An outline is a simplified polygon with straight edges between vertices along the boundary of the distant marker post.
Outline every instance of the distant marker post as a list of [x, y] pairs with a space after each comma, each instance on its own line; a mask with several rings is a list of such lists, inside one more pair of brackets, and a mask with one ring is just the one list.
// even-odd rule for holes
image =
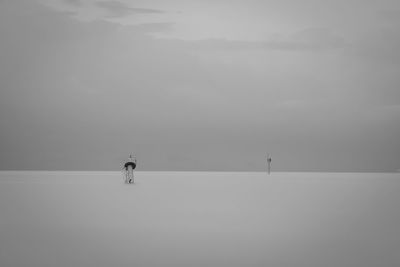
[[267, 169], [269, 175], [271, 170], [271, 165], [272, 159], [268, 153], [267, 158]]

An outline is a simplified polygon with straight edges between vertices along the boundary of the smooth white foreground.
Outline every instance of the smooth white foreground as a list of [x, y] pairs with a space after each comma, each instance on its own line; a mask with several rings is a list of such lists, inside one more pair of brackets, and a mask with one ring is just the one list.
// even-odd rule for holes
[[344, 267], [400, 267], [400, 174], [298, 173], [273, 173], [269, 176], [264, 173], [151, 172], [137, 172], [135, 185], [124, 184], [122, 174], [115, 172], [0, 172], [0, 266], [36, 267], [115, 266], [199, 266]]

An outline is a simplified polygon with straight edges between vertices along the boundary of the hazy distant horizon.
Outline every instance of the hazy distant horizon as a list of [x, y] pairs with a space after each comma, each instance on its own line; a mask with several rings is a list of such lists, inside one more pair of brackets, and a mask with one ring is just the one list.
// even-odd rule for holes
[[[234, 171], [230, 170], [136, 170], [135, 173], [163, 173], [161, 172], [170, 173], [208, 173], [266, 173], [267, 175], [267, 170], [238, 170]], [[19, 169], [21, 170], [9, 169], [4, 170], [0, 170], [0, 173], [14, 172], [15, 173], [21, 172], [25, 173], [34, 172], [52, 172], [56, 173], [58, 172], [62, 173], [63, 172], [67, 173], [69, 172], [74, 173], [74, 172], [78, 173], [82, 172], [83, 173], [118, 173], [122, 171], [116, 169], [112, 170], [71, 170], [73, 169], [67, 170], [47, 170], [41, 169], [31, 170], [27, 170]], [[308, 170], [298, 171], [294, 170], [288, 171], [281, 170], [272, 171], [269, 175], [273, 175], [273, 173], [336, 173], [340, 174], [350, 173], [370, 174], [377, 173], [375, 174], [384, 173], [392, 174], [400, 173], [400, 170], [392, 171], [306, 171]]]

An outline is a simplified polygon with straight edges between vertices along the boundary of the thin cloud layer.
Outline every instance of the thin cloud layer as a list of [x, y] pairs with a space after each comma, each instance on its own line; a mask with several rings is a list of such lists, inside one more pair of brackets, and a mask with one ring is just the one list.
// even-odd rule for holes
[[156, 14], [163, 13], [163, 11], [157, 9], [143, 8], [133, 8], [121, 2], [117, 1], [98, 1], [100, 2], [96, 2], [96, 5], [101, 8], [107, 11], [109, 17], [123, 17], [135, 14]]
[[147, 34], [158, 33], [162, 32], [163, 33], [167, 33], [171, 31], [173, 27], [174, 24], [172, 23], [140, 23], [142, 24], [137, 24], [133, 26], [128, 26], [125, 28], [130, 28], [130, 27], [136, 31], [137, 32], [141, 32]]
[[283, 36], [274, 36], [267, 41], [246, 41], [238, 40], [216, 39], [211, 39], [187, 41], [186, 42], [190, 47], [200, 49], [235, 50], [273, 50], [296, 51], [316, 51], [336, 49], [344, 48], [350, 45], [343, 38], [335, 34], [333, 34], [331, 30], [322, 28], [309, 28], [292, 34], [287, 37]]
[[75, 6], [81, 6], [82, 4], [82, 0], [63, 0], [64, 2], [70, 5]]

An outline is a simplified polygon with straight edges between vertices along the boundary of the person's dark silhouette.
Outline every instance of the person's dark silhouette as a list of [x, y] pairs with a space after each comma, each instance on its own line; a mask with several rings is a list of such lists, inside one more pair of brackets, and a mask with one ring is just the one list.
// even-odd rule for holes
[[128, 160], [124, 165], [125, 172], [126, 178], [125, 182], [128, 183], [133, 183], [134, 181], [133, 171], [136, 167], [136, 159], [132, 157], [132, 155], [131, 154]]

